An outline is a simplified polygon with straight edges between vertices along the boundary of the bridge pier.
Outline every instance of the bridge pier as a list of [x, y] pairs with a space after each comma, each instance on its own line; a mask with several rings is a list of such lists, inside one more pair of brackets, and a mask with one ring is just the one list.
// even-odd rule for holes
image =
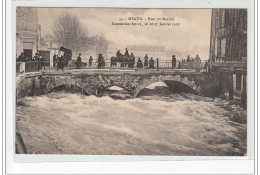
[[243, 74], [243, 84], [242, 88], [241, 101], [241, 105], [246, 108], [247, 106], [247, 86], [246, 88], [247, 82], [247, 78], [246, 74]]
[[223, 82], [223, 74], [224, 73], [220, 72], [218, 74], [219, 85], [218, 83], [219, 93], [222, 94], [223, 92], [223, 84], [222, 86]]
[[234, 95], [233, 86], [233, 73], [230, 73], [229, 77], [230, 75], [229, 89], [229, 100], [233, 100], [233, 93]]

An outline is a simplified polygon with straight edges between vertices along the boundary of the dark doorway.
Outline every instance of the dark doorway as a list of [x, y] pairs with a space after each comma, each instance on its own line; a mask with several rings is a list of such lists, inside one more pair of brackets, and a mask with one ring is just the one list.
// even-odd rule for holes
[[25, 58], [27, 57], [28, 58], [31, 60], [32, 58], [32, 50], [30, 49], [25, 49], [23, 50]]

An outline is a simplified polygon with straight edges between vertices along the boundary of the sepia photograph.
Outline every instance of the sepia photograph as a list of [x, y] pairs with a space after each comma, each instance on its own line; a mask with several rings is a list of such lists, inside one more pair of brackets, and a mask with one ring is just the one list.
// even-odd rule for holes
[[76, 7], [35, 7], [17, 6], [15, 26], [16, 36], [15, 45], [16, 63], [15, 92], [15, 154], [84, 155], [131, 155], [154, 156], [247, 156], [247, 124], [248, 120], [247, 109], [247, 92], [248, 14], [248, 8], [120, 8]]

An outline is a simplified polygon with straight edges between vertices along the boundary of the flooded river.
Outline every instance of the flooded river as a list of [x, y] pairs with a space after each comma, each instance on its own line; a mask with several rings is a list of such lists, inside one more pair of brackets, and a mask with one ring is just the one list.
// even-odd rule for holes
[[246, 111], [239, 106], [218, 98], [208, 98], [186, 93], [169, 93], [167, 87], [161, 86], [154, 88], [148, 88], [141, 93], [139, 98], [122, 100], [117, 100], [106, 96], [100, 97], [62, 92], [53, 92], [47, 95], [30, 97], [26, 97], [19, 100], [16, 112], [16, 121], [25, 144], [28, 153], [33, 154], [63, 154], [108, 155], [162, 155], [185, 156], [213, 156], [244, 155], [246, 152], [246, 133], [247, 128], [246, 119]]

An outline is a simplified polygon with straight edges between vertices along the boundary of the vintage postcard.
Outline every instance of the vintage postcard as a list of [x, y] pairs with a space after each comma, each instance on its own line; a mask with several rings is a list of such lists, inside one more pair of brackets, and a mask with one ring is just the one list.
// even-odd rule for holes
[[15, 154], [82, 155], [131, 155], [156, 156], [247, 156], [247, 95], [248, 29], [248, 8], [206, 8], [202, 9], [176, 8], [113, 8], [75, 7], [71, 8], [59, 7], [38, 7], [16, 6], [16, 85], [15, 134]]

